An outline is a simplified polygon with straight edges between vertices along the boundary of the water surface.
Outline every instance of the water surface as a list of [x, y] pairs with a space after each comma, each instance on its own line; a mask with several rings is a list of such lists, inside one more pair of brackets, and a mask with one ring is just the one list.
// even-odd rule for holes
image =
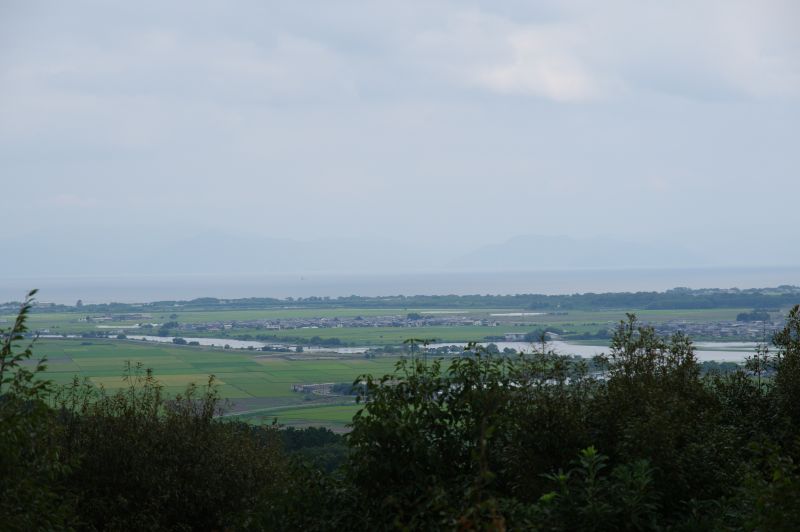
[[475, 294], [509, 294], [530, 293], [553, 294], [652, 291], [661, 291], [680, 286], [692, 288], [757, 288], [778, 286], [784, 284], [800, 285], [800, 267], [766, 267], [762, 268], [647, 269], [611, 270], [485, 271], [476, 272], [450, 271], [365, 274], [320, 273], [221, 275], [214, 274], [68, 277], [0, 277], [0, 301], [19, 301], [30, 288], [40, 288], [39, 301], [72, 304], [81, 299], [86, 303], [125, 302], [129, 303], [171, 300], [183, 300], [201, 297], [234, 298], [259, 297], [361, 296]]

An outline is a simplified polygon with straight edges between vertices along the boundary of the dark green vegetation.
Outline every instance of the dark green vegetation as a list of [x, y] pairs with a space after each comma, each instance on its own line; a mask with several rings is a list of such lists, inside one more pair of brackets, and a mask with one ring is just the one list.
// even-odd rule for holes
[[[79, 301], [75, 306], [48, 304], [37, 307], [36, 311], [97, 313], [116, 312], [159, 312], [233, 310], [272, 309], [318, 309], [331, 308], [385, 309], [474, 308], [527, 308], [537, 310], [647, 309], [652, 310], [675, 309], [754, 308], [777, 308], [789, 306], [795, 302], [800, 291], [800, 287], [786, 285], [773, 288], [749, 289], [699, 289], [677, 288], [661, 292], [609, 293], [592, 293], [565, 295], [524, 294], [512, 295], [474, 295], [402, 296], [367, 297], [355, 296], [333, 298], [317, 297], [277, 299], [273, 298], [252, 298], [225, 300], [214, 298], [200, 298], [188, 301], [166, 301], [138, 304], [111, 303], [107, 304], [84, 304]], [[0, 311], [15, 309], [19, 302], [0, 305]]]
[[736, 319], [738, 321], [749, 322], [766, 321], [770, 321], [770, 316], [769, 312], [765, 311], [754, 310], [751, 312], [746, 312], [737, 314]]
[[231, 530], [350, 530], [416, 529], [427, 530], [795, 530], [800, 513], [800, 308], [794, 307], [774, 341], [774, 353], [761, 351], [746, 367], [727, 374], [701, 376], [690, 339], [680, 333], [665, 339], [630, 316], [614, 330], [609, 357], [595, 362], [605, 370], [600, 379], [583, 362], [543, 350], [532, 355], [510, 357], [474, 349], [472, 355], [427, 363], [422, 359], [401, 361], [390, 376], [358, 378], [363, 408], [354, 416], [351, 433], [341, 438], [322, 429], [289, 430], [274, 426], [253, 426], [216, 417], [221, 401], [213, 380], [168, 398], [155, 373], [133, 366], [124, 373], [124, 386], [112, 393], [80, 380], [61, 388], [38, 379], [43, 367], [23, 364], [32, 354], [24, 345], [27, 305], [3, 337], [0, 371], [0, 513], [4, 529]]

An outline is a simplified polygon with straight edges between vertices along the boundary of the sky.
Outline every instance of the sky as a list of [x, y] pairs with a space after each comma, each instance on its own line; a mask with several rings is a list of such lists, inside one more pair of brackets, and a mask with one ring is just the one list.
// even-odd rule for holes
[[793, 1], [447, 1], [162, 2], [0, 0], [0, 244], [5, 250], [1, 274], [237, 272], [475, 267], [536, 269], [542, 248], [558, 241], [593, 253], [555, 252], [547, 267], [800, 265], [797, 199], [800, 195], [800, 3]]

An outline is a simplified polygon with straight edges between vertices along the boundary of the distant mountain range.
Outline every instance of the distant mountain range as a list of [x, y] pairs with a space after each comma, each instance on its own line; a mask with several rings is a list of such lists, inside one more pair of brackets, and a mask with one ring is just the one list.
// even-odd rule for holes
[[15, 276], [108, 275], [202, 273], [226, 274], [247, 273], [363, 272], [380, 273], [384, 272], [461, 270], [476, 271], [588, 269], [669, 268], [736, 266], [787, 265], [800, 264], [800, 257], [796, 248], [785, 248], [783, 253], [763, 253], [768, 246], [746, 252], [733, 252], [717, 242], [700, 249], [690, 249], [666, 242], [640, 242], [609, 238], [578, 238], [526, 235], [463, 252], [452, 245], [424, 245], [386, 238], [323, 238], [307, 241], [213, 232], [188, 236], [135, 234], [124, 237], [99, 233], [91, 235], [75, 235], [69, 238], [39, 238], [17, 239], [1, 242], [4, 260], [0, 262], [0, 275]]

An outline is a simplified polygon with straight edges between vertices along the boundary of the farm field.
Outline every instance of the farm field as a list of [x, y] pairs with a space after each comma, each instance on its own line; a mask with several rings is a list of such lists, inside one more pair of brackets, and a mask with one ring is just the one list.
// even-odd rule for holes
[[486, 336], [501, 335], [510, 332], [520, 332], [520, 326], [469, 326], [449, 327], [445, 326], [409, 327], [365, 327], [343, 328], [297, 329], [277, 331], [270, 331], [270, 336], [274, 336], [276, 340], [298, 338], [307, 339], [318, 337], [322, 339], [337, 338], [348, 344], [357, 345], [397, 345], [409, 338], [420, 338], [433, 339], [438, 342], [457, 342], [482, 341]]
[[[371, 309], [349, 308], [325, 309], [288, 309], [247, 310], [189, 311], [178, 310], [174, 313], [157, 312], [150, 314], [148, 319], [137, 318], [115, 321], [109, 325], [124, 327], [134, 325], [144, 321], [158, 323], [175, 320], [188, 324], [215, 322], [228, 322], [301, 318], [344, 318], [384, 316], [403, 316], [412, 312], [419, 312], [425, 314], [434, 314], [441, 310], [433, 309]], [[33, 330], [47, 330], [53, 334], [73, 334], [98, 330], [98, 324], [84, 321], [86, 317], [97, 318], [103, 314], [75, 312], [34, 312], [29, 317], [29, 327]], [[475, 319], [485, 318], [493, 313], [514, 312], [520, 309], [495, 309], [467, 310], [445, 309], [445, 312], [471, 317]], [[0, 315], [0, 323], [9, 322], [14, 318], [13, 314]]]
[[[68, 384], [76, 377], [84, 378], [111, 391], [125, 386], [122, 375], [126, 361], [152, 369], [168, 395], [182, 392], [189, 383], [205, 384], [210, 374], [214, 374], [221, 396], [230, 401], [230, 413], [247, 412], [251, 421], [276, 418], [291, 424], [321, 424], [344, 425], [355, 408], [351, 397], [328, 397], [292, 392], [292, 385], [331, 382], [352, 382], [359, 374], [368, 373], [382, 375], [392, 370], [398, 358], [384, 358], [292, 359], [249, 352], [219, 350], [114, 340], [40, 339], [34, 347], [35, 356], [46, 356], [48, 360], [45, 376], [57, 384]], [[287, 411], [280, 409], [293, 405], [299, 408]]]
[[[162, 323], [176, 321], [185, 324], [195, 324], [219, 322], [226, 323], [261, 320], [303, 318], [343, 318], [387, 316], [403, 316], [413, 312], [431, 315], [438, 313], [462, 316], [474, 321], [483, 320], [492, 325], [478, 325], [407, 327], [316, 327], [269, 330], [241, 326], [223, 331], [196, 331], [181, 333], [185, 336], [199, 336], [238, 339], [262, 335], [278, 341], [296, 339], [307, 340], [314, 337], [325, 339], [336, 338], [349, 345], [388, 345], [397, 344], [410, 337], [434, 338], [441, 342], [483, 341], [487, 336], [501, 336], [507, 333], [517, 333], [548, 326], [566, 329], [578, 334], [594, 332], [601, 328], [612, 327], [625, 317], [625, 311], [618, 310], [576, 311], [535, 314], [523, 309], [366, 309], [350, 308], [328, 309], [288, 309], [259, 310], [179, 311], [171, 314], [155, 313], [146, 319], [116, 320], [112, 322], [86, 322], [87, 315], [79, 312], [32, 313], [28, 324], [32, 330], [52, 335], [74, 335], [122, 330], [142, 322]], [[642, 321], [656, 324], [676, 320], [692, 323], [734, 321], [737, 314], [749, 309], [732, 309], [666, 310], [633, 310]], [[8, 323], [14, 316], [2, 315], [0, 321]], [[87, 314], [95, 319], [100, 315]]]
[[255, 413], [248, 413], [238, 416], [241, 420], [255, 424], [267, 424], [275, 420], [281, 424], [289, 426], [327, 426], [333, 429], [345, 429], [355, 414], [363, 406], [355, 403], [343, 404], [309, 405], [285, 408], [277, 408]]

